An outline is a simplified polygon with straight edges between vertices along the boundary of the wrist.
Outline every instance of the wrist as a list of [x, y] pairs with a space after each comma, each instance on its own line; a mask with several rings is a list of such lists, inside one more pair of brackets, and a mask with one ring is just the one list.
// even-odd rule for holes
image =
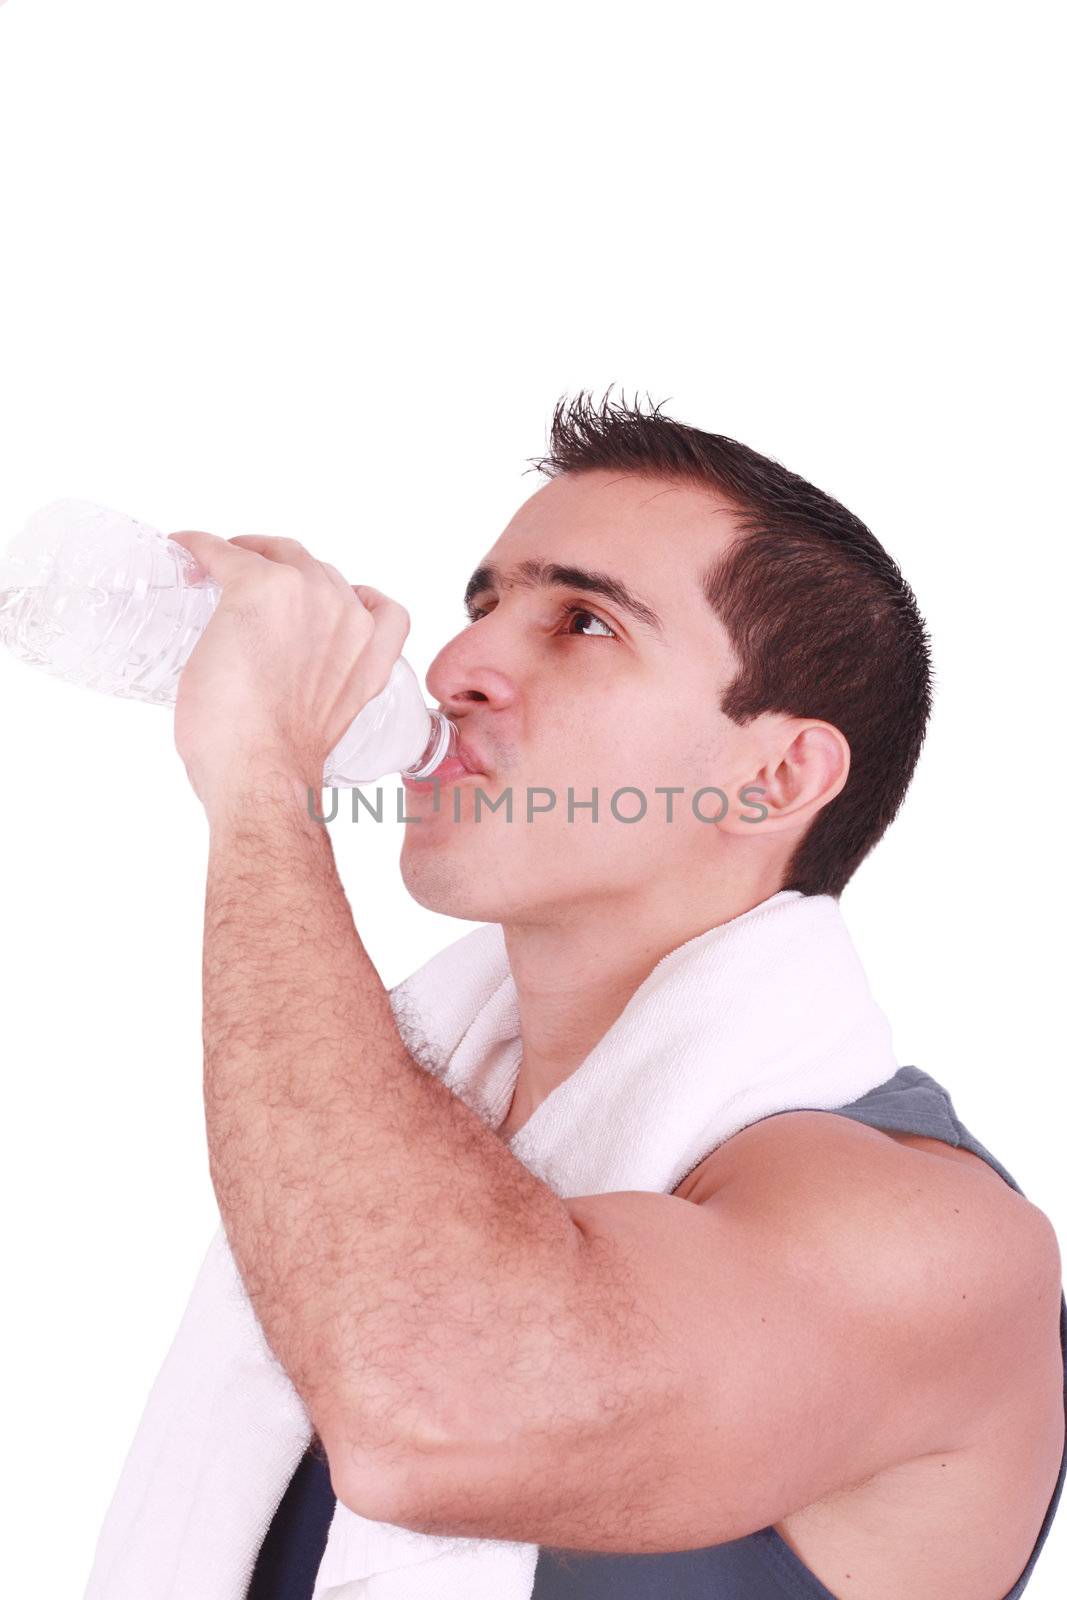
[[318, 808], [320, 792], [296, 766], [288, 762], [260, 758], [237, 773], [230, 774], [223, 784], [206, 789], [201, 798], [212, 837], [236, 830], [244, 832], [254, 831], [269, 821], [284, 819], [301, 828], [325, 831], [311, 816], [308, 803], [309, 787]]

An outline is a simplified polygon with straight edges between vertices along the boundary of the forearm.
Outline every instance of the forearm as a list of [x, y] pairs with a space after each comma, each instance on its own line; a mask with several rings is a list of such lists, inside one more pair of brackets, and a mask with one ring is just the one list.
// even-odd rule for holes
[[388, 996], [359, 936], [335, 866], [328, 830], [308, 817], [303, 786], [276, 782], [211, 817], [204, 942], [204, 1095], [211, 1176], [233, 1255], [265, 1333], [324, 1438], [344, 1436], [369, 1456], [403, 1454], [463, 1432], [471, 1405], [486, 1401], [486, 1382], [498, 1372], [539, 1389], [551, 1386], [550, 1365], [573, 1340], [566, 1319], [582, 1319], [583, 1238], [565, 1204], [527, 1170], [475, 1113], [412, 1059], [396, 1026]]

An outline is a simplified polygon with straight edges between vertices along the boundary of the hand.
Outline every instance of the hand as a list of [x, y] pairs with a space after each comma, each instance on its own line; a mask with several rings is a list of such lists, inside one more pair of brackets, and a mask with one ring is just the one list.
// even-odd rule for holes
[[298, 786], [321, 787], [325, 759], [361, 709], [384, 689], [410, 628], [407, 610], [370, 586], [350, 586], [336, 568], [312, 557], [299, 541], [281, 537], [241, 536], [227, 540], [205, 532], [183, 531], [172, 536], [222, 588], [217, 607], [181, 674], [175, 711], [175, 742], [193, 786], [209, 814], [238, 788], [254, 788], [258, 777], [280, 773]]

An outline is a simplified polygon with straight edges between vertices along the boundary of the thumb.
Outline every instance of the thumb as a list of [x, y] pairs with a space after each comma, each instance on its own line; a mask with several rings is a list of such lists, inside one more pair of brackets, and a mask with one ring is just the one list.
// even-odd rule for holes
[[374, 622], [374, 632], [361, 653], [360, 665], [379, 686], [378, 692], [384, 689], [410, 630], [410, 615], [404, 607], [374, 588], [363, 585], [350, 585], [357, 598], [371, 614]]

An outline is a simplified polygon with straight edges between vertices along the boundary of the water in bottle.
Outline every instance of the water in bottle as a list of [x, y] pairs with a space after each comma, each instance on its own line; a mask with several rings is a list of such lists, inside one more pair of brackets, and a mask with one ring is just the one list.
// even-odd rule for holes
[[[186, 549], [145, 524], [87, 501], [59, 500], [37, 511], [0, 557], [0, 641], [21, 659], [64, 679], [114, 695], [173, 706], [182, 669], [215, 609], [221, 590]], [[455, 750], [459, 731], [449, 718], [425, 705], [416, 674], [403, 657], [397, 659], [386, 687], [364, 707], [326, 759], [322, 783], [346, 788], [396, 772], [417, 779], [429, 779]]]

